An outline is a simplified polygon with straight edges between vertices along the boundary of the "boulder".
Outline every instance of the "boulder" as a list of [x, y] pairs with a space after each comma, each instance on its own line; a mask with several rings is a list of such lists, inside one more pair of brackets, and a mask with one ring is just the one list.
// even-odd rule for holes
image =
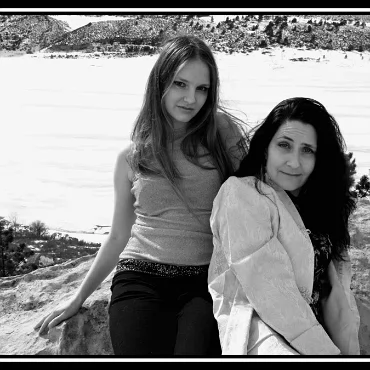
[[79, 355], [83, 356], [100, 355], [113, 355], [109, 334], [107, 309], [110, 296], [110, 287], [113, 271], [98, 288], [85, 302], [79, 313], [46, 333], [39, 335], [34, 327], [41, 318], [58, 304], [70, 298], [81, 282], [91, 265], [95, 255], [79, 258], [75, 260], [52, 266], [39, 269], [25, 275], [0, 279], [0, 355], [18, 356], [23, 355]]
[[359, 311], [360, 317], [360, 328], [359, 332], [360, 350], [360, 354], [368, 356], [370, 355], [370, 302], [362, 300], [363, 299], [356, 298], [357, 306]]
[[[68, 300], [80, 284], [91, 265], [95, 255], [83, 257], [57, 265], [42, 268], [21, 276], [0, 278], [0, 355], [14, 356], [27, 355], [43, 355], [47, 356], [60, 355], [72, 356], [76, 355], [81, 356], [101, 355], [108, 356], [113, 354], [108, 327], [108, 318], [107, 309], [110, 297], [110, 288], [113, 272], [107, 277], [99, 287], [85, 302], [79, 313], [46, 333], [41, 335], [33, 328], [39, 320], [59, 303]], [[370, 355], [370, 301], [366, 298], [367, 294], [360, 294], [362, 286], [357, 286], [354, 290], [361, 318], [359, 337], [362, 355]], [[358, 273], [358, 264], [355, 269]]]

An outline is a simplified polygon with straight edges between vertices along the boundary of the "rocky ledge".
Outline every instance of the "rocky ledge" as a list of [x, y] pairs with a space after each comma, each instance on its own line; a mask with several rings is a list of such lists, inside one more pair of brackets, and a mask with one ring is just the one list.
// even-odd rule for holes
[[[68, 300], [79, 285], [89, 269], [95, 256], [90, 255], [57, 265], [42, 268], [21, 276], [0, 278], [0, 355], [16, 356], [23, 355], [43, 355], [47, 356], [60, 355], [70, 356], [113, 355], [108, 328], [108, 318], [107, 309], [110, 297], [110, 288], [113, 272], [106, 278], [100, 286], [86, 301], [78, 314], [52, 329], [48, 333], [40, 335], [33, 328], [43, 315], [50, 311], [59, 303]], [[350, 227], [352, 246], [350, 251], [353, 272], [352, 289], [355, 295], [361, 318], [359, 337], [361, 349], [361, 355], [370, 355], [370, 301], [368, 293], [370, 286], [369, 276], [370, 258], [370, 201], [364, 199], [359, 201], [357, 209], [351, 218]]]

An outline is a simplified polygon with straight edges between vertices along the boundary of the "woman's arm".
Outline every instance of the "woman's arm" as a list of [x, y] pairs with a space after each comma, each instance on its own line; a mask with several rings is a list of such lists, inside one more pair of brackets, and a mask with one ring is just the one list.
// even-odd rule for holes
[[358, 336], [358, 321], [355, 313], [351, 307], [350, 303], [350, 298], [346, 296], [344, 288], [339, 278], [333, 262], [331, 261], [327, 270], [329, 282], [331, 286], [331, 290], [327, 298], [322, 299], [321, 303], [325, 328], [333, 341], [340, 348], [342, 355], [360, 355]]
[[212, 230], [217, 241], [214, 248], [221, 248], [228, 264], [238, 280], [248, 301], [263, 321], [280, 334], [301, 354], [310, 355], [331, 354], [337, 355], [339, 351], [322, 327], [317, 321], [309, 305], [303, 297], [297, 285], [291, 261], [284, 247], [277, 237], [277, 225], [273, 227], [272, 223], [278, 224], [281, 220], [276, 207], [267, 197], [261, 194], [255, 189], [254, 184], [232, 176], [222, 186], [215, 200], [211, 220]]
[[40, 326], [39, 332], [41, 333], [47, 328], [49, 329], [57, 325], [61, 322], [76, 314], [84, 302], [96, 289], [111, 272], [118, 262], [119, 256], [129, 240], [131, 233], [131, 228], [135, 220], [135, 216], [133, 204], [134, 199], [131, 193], [131, 182], [129, 179], [130, 169], [126, 157], [129, 151], [129, 146], [119, 154], [114, 171], [114, 192], [115, 198], [113, 219], [110, 234], [100, 248], [87, 274], [72, 299], [65, 303], [60, 305], [52, 312], [41, 319], [35, 327], [36, 330]]

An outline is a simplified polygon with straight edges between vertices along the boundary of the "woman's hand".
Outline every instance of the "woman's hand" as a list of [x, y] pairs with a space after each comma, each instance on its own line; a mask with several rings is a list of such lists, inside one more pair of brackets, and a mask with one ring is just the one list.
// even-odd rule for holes
[[48, 332], [48, 330], [56, 326], [63, 321], [69, 318], [78, 313], [81, 306], [75, 299], [71, 299], [71, 300], [61, 304], [55, 308], [52, 312], [43, 317], [34, 327], [35, 331], [40, 327], [39, 331], [38, 329], [39, 335], [43, 333], [46, 328]]
[[331, 287], [331, 290], [328, 297], [322, 299], [321, 301], [324, 323], [324, 327], [334, 343], [344, 355], [349, 354], [350, 343], [352, 336], [355, 332], [356, 328], [355, 318], [353, 314], [341, 283], [338, 277], [336, 270], [332, 261], [331, 261], [328, 267], [328, 276]]

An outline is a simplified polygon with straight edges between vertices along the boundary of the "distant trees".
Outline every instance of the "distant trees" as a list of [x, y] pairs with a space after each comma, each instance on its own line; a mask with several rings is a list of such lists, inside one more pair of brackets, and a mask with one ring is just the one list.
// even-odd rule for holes
[[355, 179], [354, 176], [356, 173], [356, 169], [357, 165], [353, 156], [353, 152], [348, 152], [350, 153], [346, 153], [346, 158], [348, 162], [349, 167], [350, 183], [350, 188], [352, 188], [353, 187], [355, 183]]
[[18, 228], [21, 225], [18, 222], [18, 216], [16, 212], [13, 212], [9, 214], [8, 218], [10, 222], [10, 224], [13, 230], [14, 230], [14, 234], [16, 233]]
[[1, 258], [1, 276], [6, 276], [6, 268], [7, 262], [6, 253], [9, 247], [9, 242], [10, 244], [13, 240], [13, 230], [6, 221], [2, 219], [1, 221], [0, 219], [0, 236]]
[[355, 190], [357, 194], [357, 197], [362, 198], [370, 195], [370, 181], [368, 176], [367, 175], [363, 175], [358, 182], [355, 187]]
[[352, 152], [348, 152], [350, 153], [346, 153], [346, 158], [348, 162], [349, 168], [350, 182], [350, 186], [353, 190], [350, 191], [352, 195], [353, 196], [357, 198], [363, 198], [367, 196], [370, 196], [370, 180], [368, 176], [367, 175], [363, 175], [355, 185], [355, 180], [354, 176], [356, 173], [356, 169], [357, 165], [355, 161], [355, 159]]
[[13, 229], [12, 224], [16, 223], [19, 227], [20, 226], [15, 220], [11, 221], [7, 221], [4, 219], [0, 219], [0, 245], [1, 249], [0, 272], [0, 277], [11, 276], [18, 274], [23, 274], [33, 270], [38, 267], [31, 263], [27, 263], [27, 259], [34, 254], [34, 251], [28, 248], [24, 242], [19, 244], [13, 243], [14, 239]]
[[37, 221], [33, 221], [29, 226], [30, 231], [34, 233], [35, 236], [39, 238], [40, 237], [44, 236], [47, 233], [48, 229], [45, 224], [39, 220], [35, 220]]
[[19, 229], [16, 236], [12, 227], [12, 222], [0, 216], [0, 277], [9, 276], [22, 275], [30, 272], [36, 269], [57, 263], [61, 263], [67, 260], [83, 256], [95, 254], [99, 248], [101, 244], [89, 242], [72, 237], [67, 234], [57, 233], [50, 235], [47, 233], [48, 229], [45, 224], [39, 220], [32, 222], [28, 227], [17, 223]]

